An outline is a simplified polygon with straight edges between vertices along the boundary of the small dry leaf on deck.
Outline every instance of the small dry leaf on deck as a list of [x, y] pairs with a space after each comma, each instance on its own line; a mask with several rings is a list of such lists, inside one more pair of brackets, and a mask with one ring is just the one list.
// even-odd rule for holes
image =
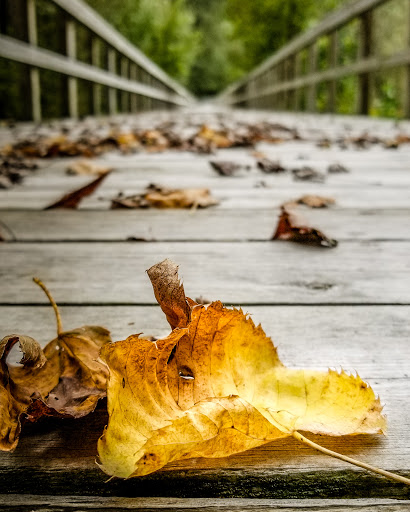
[[108, 173], [111, 169], [100, 165], [90, 160], [81, 160], [74, 162], [67, 167], [66, 173], [70, 175], [104, 175]]
[[211, 166], [219, 175], [224, 176], [228, 176], [230, 177], [235, 175], [242, 167], [242, 165], [238, 164], [239, 163], [228, 161], [211, 161], [209, 162]]
[[298, 181], [310, 181], [314, 182], [321, 183], [325, 181], [325, 175], [308, 166], [304, 166], [304, 167], [293, 169], [292, 172], [294, 179]]
[[348, 173], [350, 172], [346, 167], [339, 163], [333, 163], [335, 164], [330, 164], [327, 169], [327, 171], [329, 174]]
[[104, 346], [101, 357], [109, 366], [108, 401], [109, 423], [98, 444], [101, 467], [107, 474], [125, 478], [150, 474], [172, 461], [197, 457], [225, 457], [288, 436], [301, 437], [298, 430], [325, 435], [376, 434], [385, 432], [386, 422], [380, 402], [372, 390], [360, 377], [343, 372], [286, 368], [281, 362], [271, 339], [241, 310], [225, 308], [219, 300], [203, 307], [186, 297], [178, 276], [178, 266], [167, 260], [148, 269], [155, 295], [173, 330], [168, 336], [153, 343], [136, 335], [121, 341]]
[[304, 195], [298, 199], [285, 203], [283, 206], [287, 208], [291, 207], [293, 205], [301, 204], [307, 206], [311, 208], [324, 208], [336, 203], [333, 198], [315, 195]]
[[171, 208], [181, 209], [188, 208], [203, 208], [219, 204], [219, 201], [213, 198], [209, 190], [204, 188], [171, 189], [153, 184], [147, 187], [145, 193], [125, 197], [121, 195], [112, 200], [111, 209], [124, 208], [164, 208], [162, 209]]
[[[14, 334], [4, 337], [0, 343], [0, 450], [11, 451], [17, 446], [22, 424], [26, 421], [34, 422], [44, 416], [70, 417], [77, 418], [82, 417], [93, 411], [99, 399], [105, 397], [108, 372], [104, 364], [98, 361], [100, 349], [111, 340], [109, 333], [105, 328], [97, 326], [86, 326], [63, 332], [57, 306], [52, 302], [57, 318], [58, 333], [56, 338], [49, 342], [43, 350], [38, 342], [31, 337]], [[23, 355], [20, 366], [8, 364], [7, 359], [12, 347], [18, 344]]]
[[100, 185], [110, 172], [109, 170], [99, 175], [96, 179], [82, 187], [66, 194], [60, 199], [54, 203], [43, 209], [46, 210], [61, 208], [72, 209], [76, 209], [82, 200], [84, 198], [92, 194]]
[[32, 172], [38, 169], [38, 165], [30, 160], [24, 159], [22, 157], [4, 156], [0, 156], [0, 189], [7, 189], [16, 184], [20, 184], [24, 179], [27, 176]]
[[278, 161], [274, 161], [267, 158], [263, 158], [258, 160], [257, 163], [258, 168], [262, 170], [265, 173], [281, 173], [286, 171], [286, 168], [281, 165]]
[[328, 238], [324, 233], [317, 229], [308, 226], [304, 220], [298, 217], [295, 213], [290, 211], [289, 207], [285, 205], [286, 206], [281, 206], [281, 211], [275, 233], [272, 238], [272, 240], [282, 240], [296, 242], [301, 244], [312, 245], [329, 248], [333, 248], [337, 246], [338, 242], [336, 240]]

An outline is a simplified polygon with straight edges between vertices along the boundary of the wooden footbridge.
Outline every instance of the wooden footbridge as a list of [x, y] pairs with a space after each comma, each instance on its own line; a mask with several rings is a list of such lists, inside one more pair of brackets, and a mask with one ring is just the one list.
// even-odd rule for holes
[[[21, 184], [4, 183], [0, 193], [0, 337], [15, 332], [28, 334], [44, 344], [56, 336], [52, 310], [31, 279], [38, 275], [54, 293], [67, 329], [86, 324], [105, 325], [117, 341], [137, 332], [160, 338], [170, 330], [154, 298], [145, 270], [166, 257], [178, 263], [188, 296], [243, 307], [274, 341], [283, 362], [289, 367], [340, 368], [358, 372], [381, 397], [388, 420], [388, 436], [311, 437], [326, 447], [410, 478], [410, 121], [410, 45], [384, 57], [372, 54], [375, 31], [372, 21], [374, 12], [390, 3], [382, 0], [357, 0], [296, 39], [209, 105], [195, 103], [194, 98], [80, 0], [49, 0], [65, 38], [61, 53], [39, 45], [36, 0], [1, 1], [0, 57], [19, 67], [22, 77], [15, 87], [25, 94], [26, 122], [2, 125], [0, 135], [4, 162], [35, 162], [39, 169], [16, 172]], [[14, 453], [0, 452], [0, 511], [131, 510], [280, 511], [410, 511], [409, 488], [325, 456], [292, 440], [280, 440], [226, 459], [191, 459], [173, 463], [146, 478], [109, 481], [96, 465], [96, 442], [108, 420], [103, 407], [81, 420], [50, 420], [27, 426]], [[334, 199], [329, 208], [297, 207], [311, 225], [339, 242], [333, 249], [272, 240], [281, 205], [309, 194]], [[202, 209], [111, 208], [113, 200], [143, 193], [150, 183], [173, 189], [206, 188], [220, 204]], [[399, 67], [404, 70], [402, 121], [366, 117], [370, 111], [372, 74]], [[66, 169], [91, 154], [93, 164], [112, 169], [103, 182], [74, 209], [45, 209], [67, 193], [89, 184], [93, 176], [67, 173]], [[64, 84], [64, 120], [39, 123], [45, 116], [43, 72], [53, 72]], [[349, 76], [357, 77], [357, 116], [338, 116], [338, 83]], [[355, 62], [340, 62], [337, 34], [353, 21], [358, 27], [359, 51]], [[77, 31], [88, 31], [90, 50], [88, 62], [77, 59]], [[326, 68], [317, 69], [318, 40], [329, 39], [329, 57]], [[233, 176], [219, 176], [209, 161], [238, 163]], [[261, 158], [280, 163], [286, 172], [265, 174], [256, 164]], [[317, 113], [319, 92], [326, 90], [325, 112]], [[310, 168], [310, 180], [300, 180], [292, 170]], [[259, 138], [240, 144], [237, 139], [257, 130]], [[78, 96], [85, 86], [89, 94], [85, 108]], [[331, 172], [338, 163], [348, 172]], [[97, 116], [77, 120], [79, 113]]]

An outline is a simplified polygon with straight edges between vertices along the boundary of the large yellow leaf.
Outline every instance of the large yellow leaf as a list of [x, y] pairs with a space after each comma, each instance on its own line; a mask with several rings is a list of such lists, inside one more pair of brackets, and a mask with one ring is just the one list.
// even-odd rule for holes
[[157, 298], [173, 329], [167, 338], [153, 342], [132, 335], [126, 340], [104, 345], [101, 356], [110, 369], [108, 392], [109, 424], [98, 444], [102, 468], [106, 473], [120, 477], [141, 476], [159, 469], [172, 460], [195, 457], [223, 457], [252, 448], [278, 438], [288, 436], [299, 430], [330, 435], [340, 435], [364, 433], [375, 434], [385, 431], [385, 419], [381, 412], [381, 406], [372, 389], [358, 377], [342, 372], [287, 369], [280, 361], [273, 343], [258, 326], [240, 310], [226, 308], [218, 301], [205, 307], [185, 298], [184, 290], [178, 279], [176, 266], [167, 260], [148, 271]]

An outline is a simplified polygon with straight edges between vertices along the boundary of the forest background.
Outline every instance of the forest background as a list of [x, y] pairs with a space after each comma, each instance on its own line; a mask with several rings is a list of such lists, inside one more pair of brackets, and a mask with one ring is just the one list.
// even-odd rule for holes
[[[233, 0], [84, 0], [120, 32], [169, 74], [200, 98], [213, 96], [248, 72], [300, 33], [316, 24], [329, 12], [351, 2], [350, 0]], [[407, 21], [410, 15], [410, 0], [392, 0], [375, 9], [373, 53], [386, 56], [410, 44]], [[402, 118], [406, 75], [403, 68], [372, 75], [371, 115]], [[15, 85], [16, 79], [24, 73], [21, 65], [0, 58], [0, 118], [24, 119], [28, 106], [21, 103], [21, 93]], [[42, 85], [42, 110], [46, 118], [64, 117], [67, 113], [64, 77], [43, 69], [40, 74]], [[39, 31], [39, 45], [64, 54], [63, 28], [56, 27], [56, 5], [48, 0], [36, 0]], [[339, 31], [339, 64], [346, 64], [355, 60], [358, 52], [358, 19]], [[357, 77], [347, 77], [338, 84], [338, 113], [351, 114], [355, 112], [357, 101]], [[77, 33], [77, 57], [88, 63], [91, 57], [89, 35], [79, 27]], [[89, 103], [90, 85], [79, 80], [80, 114], [86, 116]], [[328, 53], [329, 37], [319, 39], [318, 68], [325, 69]], [[316, 107], [319, 112], [326, 110], [325, 86], [322, 95], [320, 89]], [[13, 28], [0, 19], [0, 32], [14, 37]], [[10, 0], [0, 0], [0, 7]], [[24, 0], [12, 0], [18, 3]]]

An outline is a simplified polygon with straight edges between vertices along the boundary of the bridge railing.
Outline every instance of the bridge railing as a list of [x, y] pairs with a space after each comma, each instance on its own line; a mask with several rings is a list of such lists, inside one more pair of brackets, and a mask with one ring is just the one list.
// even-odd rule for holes
[[[355, 86], [356, 105], [355, 110], [357, 114], [368, 115], [371, 109], [372, 79], [376, 74], [398, 68], [404, 69], [401, 115], [410, 118], [410, 1], [407, 0], [407, 9], [405, 15], [406, 33], [404, 48], [396, 50], [389, 55], [377, 55], [375, 51], [380, 36], [375, 28], [375, 14], [378, 7], [386, 8], [394, 0], [357, 0], [329, 14], [321, 23], [297, 37], [266, 60], [242, 79], [228, 87], [220, 96], [220, 100], [233, 106], [249, 108], [264, 108], [316, 112], [320, 103], [322, 111], [337, 112], [338, 86], [347, 77], [356, 77]], [[341, 35], [346, 28], [352, 27], [355, 22], [356, 28], [352, 46], [355, 54], [353, 58], [346, 58], [341, 47]], [[391, 25], [389, 37], [393, 35], [397, 27]], [[324, 59], [323, 54], [323, 48], [326, 54]]]
[[[87, 113], [97, 115], [102, 114], [103, 91], [106, 97], [107, 113], [112, 115], [118, 112], [133, 112], [187, 105], [192, 101], [192, 97], [186, 89], [176, 82], [125, 38], [98, 14], [81, 0], [42, 0], [43, 4], [52, 4], [55, 11], [54, 30], [61, 32], [58, 36], [62, 42], [59, 53], [39, 44], [38, 29], [38, 0], [0, 0], [0, 55], [6, 62], [11, 61], [23, 64], [25, 76], [20, 78], [26, 97], [19, 100], [30, 104], [26, 117], [39, 122], [42, 118], [42, 100], [48, 91], [42, 91], [41, 73], [45, 70], [56, 73], [65, 77], [64, 97], [64, 111], [70, 117], [79, 117], [79, 82], [88, 84], [90, 92], [87, 99]], [[86, 33], [89, 56], [88, 62], [78, 59], [78, 32]], [[104, 46], [104, 59], [101, 53]]]

